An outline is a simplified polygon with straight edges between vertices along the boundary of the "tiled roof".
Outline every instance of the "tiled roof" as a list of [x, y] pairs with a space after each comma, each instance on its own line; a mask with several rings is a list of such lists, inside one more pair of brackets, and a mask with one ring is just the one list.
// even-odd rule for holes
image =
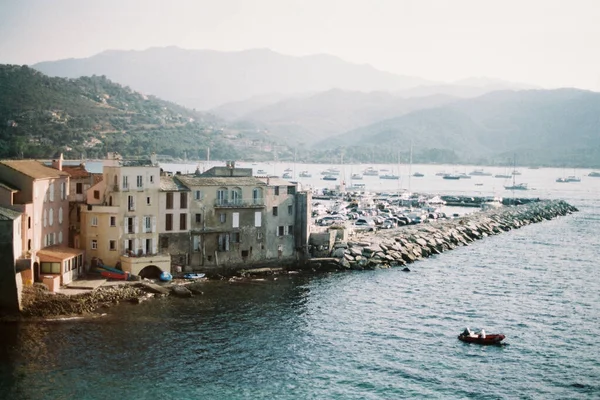
[[99, 173], [95, 174], [93, 174], [93, 185], [95, 185], [103, 180], [103, 174]]
[[284, 179], [277, 177], [259, 177], [261, 178], [257, 178], [269, 186], [295, 186], [296, 184]]
[[63, 171], [68, 173], [69, 174], [71, 178], [86, 178], [90, 176], [90, 174], [86, 169], [84, 164], [80, 164], [82, 165], [72, 166], [67, 166], [63, 165]]
[[35, 179], [56, 178], [69, 175], [65, 172], [44, 165], [40, 162], [35, 160], [2, 160], [0, 163], [12, 169]]
[[22, 212], [3, 207], [0, 207], [0, 220], [13, 220], [17, 218], [22, 215]]
[[254, 177], [200, 177], [192, 175], [180, 175], [176, 178], [188, 187], [203, 186], [265, 186], [265, 183]]
[[37, 256], [39, 256], [41, 261], [61, 261], [78, 255], [83, 254], [83, 250], [77, 249], [72, 248], [64, 246], [52, 246], [41, 249], [37, 252]]
[[163, 191], [190, 191], [190, 189], [178, 181], [175, 177], [171, 176], [161, 176], [160, 179], [160, 190]]

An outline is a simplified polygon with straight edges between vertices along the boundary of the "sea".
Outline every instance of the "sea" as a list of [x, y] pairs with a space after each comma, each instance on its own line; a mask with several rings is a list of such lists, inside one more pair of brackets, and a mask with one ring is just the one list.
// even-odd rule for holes
[[[415, 165], [411, 166], [374, 165], [378, 169], [398, 170], [403, 177], [399, 182], [363, 177], [367, 190], [382, 191], [409, 190], [422, 193], [563, 199], [578, 208], [579, 212], [490, 237], [410, 265], [411, 273], [398, 268], [313, 275], [293, 274], [246, 282], [206, 282], [204, 294], [188, 299], [168, 298], [152, 300], [138, 305], [123, 304], [105, 310], [106, 315], [93, 318], [0, 324], [0, 399], [404, 399], [600, 399], [600, 354], [597, 337], [600, 330], [600, 179], [586, 176], [591, 170], [536, 169], [520, 168], [514, 181], [528, 183], [531, 190], [514, 193], [503, 188], [507, 181], [491, 176], [475, 176], [466, 180], [444, 180], [435, 172], [470, 172], [474, 166]], [[308, 188], [324, 187], [320, 172], [335, 165], [266, 164], [238, 163], [239, 166], [267, 170], [269, 174], [281, 175], [285, 169], [312, 172], [313, 176], [300, 181]], [[461, 343], [456, 336], [466, 327], [506, 334], [505, 346], [483, 346]], [[344, 177], [359, 172], [369, 165], [343, 165]], [[198, 165], [165, 165], [166, 170], [193, 172]], [[577, 183], [557, 183], [555, 178], [572, 174], [583, 178]], [[505, 173], [504, 167], [485, 167], [494, 174]], [[408, 179], [410, 169], [426, 176]]]

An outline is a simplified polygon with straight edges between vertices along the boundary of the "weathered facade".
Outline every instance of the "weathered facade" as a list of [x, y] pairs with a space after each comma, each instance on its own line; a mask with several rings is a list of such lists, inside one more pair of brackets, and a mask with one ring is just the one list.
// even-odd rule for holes
[[123, 160], [116, 153], [112, 153], [104, 163], [102, 181], [91, 187], [87, 193], [87, 205], [80, 207], [82, 219], [81, 224], [83, 246], [88, 250], [88, 262], [94, 257], [100, 258], [105, 265], [120, 267], [124, 270], [136, 275], [141, 274], [144, 269], [155, 271], [170, 271], [170, 256], [166, 253], [159, 253], [158, 248], [159, 238], [157, 224], [159, 209], [160, 169], [155, 159], [129, 161]]
[[171, 175], [162, 175], [160, 179], [159, 208], [158, 233], [159, 231], [159, 247], [160, 251], [171, 255], [171, 263], [176, 266], [182, 267], [188, 264], [191, 248], [190, 237], [190, 215], [189, 211], [190, 197], [190, 189], [181, 183]]

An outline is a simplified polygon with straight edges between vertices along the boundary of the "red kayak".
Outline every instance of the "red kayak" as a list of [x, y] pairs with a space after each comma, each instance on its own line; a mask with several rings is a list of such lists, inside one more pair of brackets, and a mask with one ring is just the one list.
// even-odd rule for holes
[[486, 334], [485, 339], [479, 335], [473, 336], [466, 335], [461, 333], [458, 337], [459, 341], [460, 340], [467, 343], [472, 343], [484, 345], [496, 345], [501, 344], [501, 341], [505, 339], [505, 335], [501, 334]]
[[118, 280], [128, 280], [129, 276], [129, 273], [125, 272], [119, 273], [111, 271], [102, 270], [101, 273], [102, 277]]

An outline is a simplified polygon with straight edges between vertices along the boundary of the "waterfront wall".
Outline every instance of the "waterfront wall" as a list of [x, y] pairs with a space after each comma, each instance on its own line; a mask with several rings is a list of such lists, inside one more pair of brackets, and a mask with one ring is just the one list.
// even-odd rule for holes
[[393, 230], [363, 233], [347, 241], [336, 241], [328, 258], [313, 259], [305, 267], [317, 270], [358, 270], [384, 268], [403, 266], [423, 258], [469, 244], [477, 240], [531, 224], [551, 219], [578, 211], [576, 208], [563, 201], [542, 201], [523, 205], [500, 208], [468, 215], [460, 218], [398, 228]]

